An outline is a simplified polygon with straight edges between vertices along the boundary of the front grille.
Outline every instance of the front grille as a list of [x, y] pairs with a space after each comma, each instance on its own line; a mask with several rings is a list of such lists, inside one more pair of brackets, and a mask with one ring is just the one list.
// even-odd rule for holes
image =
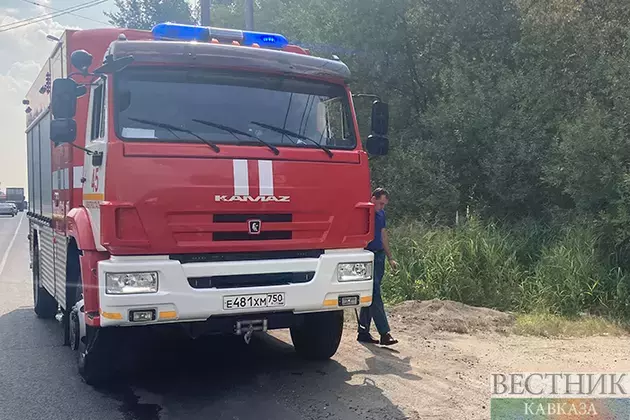
[[213, 223], [233, 223], [246, 222], [252, 219], [270, 223], [277, 222], [275, 223], [284, 222], [292, 222], [292, 214], [213, 214]]
[[170, 260], [176, 260], [183, 264], [190, 263], [215, 262], [234, 261], [268, 260], [279, 259], [314, 258], [318, 258], [325, 252], [322, 250], [299, 250], [297, 251], [265, 251], [253, 252], [223, 253], [201, 254], [178, 254], [170, 255]]
[[196, 289], [202, 289], [213, 288], [220, 289], [270, 286], [307, 283], [314, 278], [315, 272], [289, 272], [285, 273], [276, 273], [256, 274], [202, 277], [188, 278], [189, 285]]
[[[213, 223], [242, 223], [243, 230], [213, 232], [213, 241], [250, 241], [273, 240], [288, 240], [292, 239], [292, 231], [288, 230], [280, 230], [265, 231], [265, 227], [275, 223], [292, 223], [292, 214], [257, 214], [253, 213], [243, 214], [228, 214], [213, 214]], [[262, 224], [262, 231], [258, 234], [250, 234], [247, 230], [246, 222], [249, 220], [260, 220]]]
[[213, 241], [244, 241], [251, 240], [249, 241], [264, 240], [288, 240], [292, 239], [292, 231], [269, 231], [267, 232], [262, 232], [258, 234], [254, 235], [250, 234], [247, 232], [213, 232]]

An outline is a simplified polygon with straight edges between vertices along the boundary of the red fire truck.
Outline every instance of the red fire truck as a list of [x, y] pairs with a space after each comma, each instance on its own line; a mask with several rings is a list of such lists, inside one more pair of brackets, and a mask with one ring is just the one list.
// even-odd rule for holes
[[351, 73], [341, 60], [313, 57], [308, 50], [289, 43], [283, 35], [164, 23], [149, 31], [120, 29], [66, 30], [27, 95], [28, 209], [35, 312], [38, 317], [62, 319], [65, 344], [77, 351], [79, 371], [87, 382], [97, 382], [116, 369], [113, 353], [119, 351], [123, 335], [152, 328], [176, 328], [190, 334], [233, 333], [249, 339], [253, 332], [289, 327], [296, 352], [309, 359], [327, 359], [336, 352], [343, 332], [343, 308], [356, 308], [371, 304], [373, 255], [363, 249], [373, 236], [373, 208], [370, 202], [368, 156], [387, 153], [388, 105], [376, 99], [372, 105], [372, 131], [363, 150], [348, 82]]

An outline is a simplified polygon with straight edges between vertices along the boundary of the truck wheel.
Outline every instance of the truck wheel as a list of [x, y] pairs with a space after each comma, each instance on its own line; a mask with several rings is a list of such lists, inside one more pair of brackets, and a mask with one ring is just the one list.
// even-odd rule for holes
[[[64, 333], [63, 342], [64, 346], [70, 345], [70, 337], [72, 333], [71, 317], [74, 305], [82, 299], [82, 281], [80, 267], [79, 251], [74, 246], [68, 247], [66, 271], [66, 294], [65, 311], [63, 311], [63, 320], [62, 324]], [[74, 317], [79, 317], [76, 313]]]
[[[86, 326], [86, 335], [78, 338], [78, 369], [81, 376], [88, 385], [98, 386], [108, 381], [114, 377], [114, 361], [118, 352], [116, 345], [116, 334], [118, 331], [114, 328], [97, 328]], [[71, 326], [77, 325], [70, 321]], [[85, 315], [81, 312], [80, 316]]]
[[296, 351], [301, 357], [311, 360], [325, 360], [331, 358], [336, 352], [339, 346], [341, 340], [343, 329], [343, 311], [335, 311], [331, 312], [326, 312], [306, 314], [302, 323], [291, 328], [291, 337]]
[[39, 318], [46, 319], [53, 319], [57, 313], [58, 307], [56, 300], [41, 286], [40, 275], [39, 250], [36, 244], [33, 250], [33, 260], [32, 277], [34, 301], [34, 311]]

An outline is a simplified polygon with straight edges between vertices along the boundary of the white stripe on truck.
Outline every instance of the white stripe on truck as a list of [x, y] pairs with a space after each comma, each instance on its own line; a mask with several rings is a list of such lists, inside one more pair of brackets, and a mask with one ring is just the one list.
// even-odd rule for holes
[[247, 160], [243, 160], [235, 159], [233, 162], [234, 188], [234, 195], [240, 196], [241, 195], [247, 196], [249, 193], [248, 165]]
[[273, 166], [272, 161], [266, 160], [258, 160], [259, 180], [260, 196], [274, 196], [273, 170]]
[[73, 188], [82, 188], [83, 186], [81, 180], [83, 176], [83, 166], [77, 166], [73, 167]]

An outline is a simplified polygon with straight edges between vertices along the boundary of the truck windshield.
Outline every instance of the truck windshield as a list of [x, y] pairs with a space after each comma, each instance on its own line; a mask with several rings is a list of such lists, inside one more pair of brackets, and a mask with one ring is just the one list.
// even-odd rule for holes
[[[340, 85], [252, 73], [189, 69], [184, 70], [152, 69], [129, 69], [116, 76], [115, 87], [115, 107], [117, 135], [126, 141], [200, 142], [190, 131], [213, 143], [224, 144], [252, 144], [293, 147], [337, 149], [353, 149], [357, 145], [350, 113], [346, 90]], [[150, 120], [178, 127], [182, 130], [178, 132], [142, 123], [142, 120]], [[303, 137], [290, 136], [286, 132], [293, 132]]]

